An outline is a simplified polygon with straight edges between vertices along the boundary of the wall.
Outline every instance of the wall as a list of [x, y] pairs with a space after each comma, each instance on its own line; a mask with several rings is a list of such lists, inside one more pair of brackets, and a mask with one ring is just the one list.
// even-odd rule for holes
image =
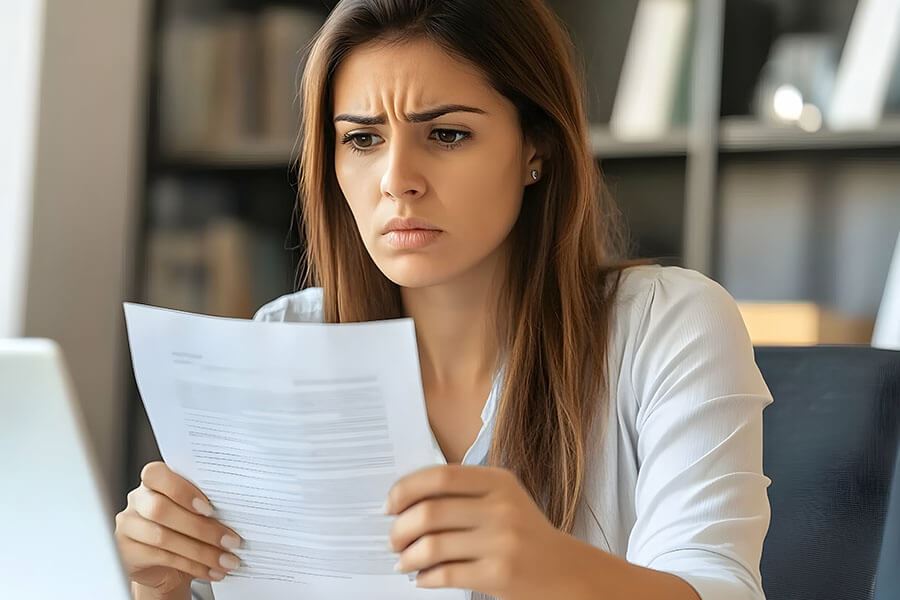
[[39, 123], [34, 171], [33, 228], [26, 284], [25, 335], [51, 337], [60, 342], [66, 355], [113, 504], [120, 504], [124, 457], [124, 387], [122, 379], [128, 359], [121, 302], [127, 293], [134, 223], [133, 209], [138, 203], [144, 113], [145, 45], [149, 4], [147, 0], [93, 0], [89, 2], [46, 0], [43, 43], [43, 64], [40, 75]]
[[34, 169], [35, 138], [37, 131], [37, 111], [44, 2], [36, 0], [7, 0], [0, 4], [0, 76], [5, 92], [0, 95], [0, 131], [4, 132], [0, 150], [0, 337], [21, 337], [24, 329], [25, 280], [28, 246], [28, 235], [31, 225], [31, 199]]

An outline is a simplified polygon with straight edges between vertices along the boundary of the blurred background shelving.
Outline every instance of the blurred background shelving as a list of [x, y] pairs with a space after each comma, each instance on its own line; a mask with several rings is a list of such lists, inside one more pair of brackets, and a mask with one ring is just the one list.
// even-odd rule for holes
[[[892, 14], [893, 0], [548, 0], [570, 32], [586, 72], [592, 150], [633, 232], [635, 256], [655, 256], [663, 262], [700, 270], [720, 282], [739, 300], [754, 341], [761, 343], [869, 343], [900, 223], [900, 40], [880, 38], [889, 51], [878, 63], [879, 48], [868, 48], [866, 72], [881, 83], [848, 79], [855, 51], [870, 43], [878, 14]], [[307, 0], [155, 0], [149, 43], [147, 142], [134, 288], [138, 301], [209, 314], [249, 317], [260, 304], [295, 288], [302, 249], [294, 214], [296, 172], [292, 169], [299, 111], [295, 96], [301, 50], [335, 2]], [[129, 424], [138, 446], [129, 459], [131, 474], [156, 451], [135, 391]], [[841, 95], [870, 91], [882, 99], [861, 115], [845, 108], [854, 104]]]

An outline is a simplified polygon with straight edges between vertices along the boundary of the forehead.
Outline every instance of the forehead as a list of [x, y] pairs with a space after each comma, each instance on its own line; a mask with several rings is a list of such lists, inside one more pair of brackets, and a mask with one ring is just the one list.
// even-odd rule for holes
[[406, 109], [442, 103], [477, 104], [486, 109], [488, 105], [495, 105], [503, 99], [492, 87], [477, 68], [454, 57], [429, 40], [416, 40], [393, 45], [372, 43], [357, 47], [344, 59], [335, 74], [333, 96], [335, 113], [349, 111], [380, 111], [381, 106], [398, 103]]

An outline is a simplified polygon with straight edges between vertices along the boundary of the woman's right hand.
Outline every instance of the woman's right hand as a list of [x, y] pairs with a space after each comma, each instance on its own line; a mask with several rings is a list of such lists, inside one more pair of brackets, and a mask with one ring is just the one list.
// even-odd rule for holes
[[207, 498], [192, 484], [172, 471], [162, 462], [150, 462], [142, 469], [140, 485], [128, 493], [126, 509], [116, 515], [115, 537], [127, 574], [133, 582], [151, 589], [159, 595], [188, 589], [193, 578], [216, 581], [221, 580], [227, 572], [239, 567], [239, 558], [228, 551], [239, 548], [241, 541], [237, 534], [210, 516], [213, 512]]

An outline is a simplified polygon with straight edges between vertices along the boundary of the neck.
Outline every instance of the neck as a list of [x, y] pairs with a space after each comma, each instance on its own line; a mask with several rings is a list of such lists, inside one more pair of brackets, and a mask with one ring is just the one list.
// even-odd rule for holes
[[448, 390], [473, 387], [492, 378], [497, 367], [499, 347], [495, 329], [495, 316], [498, 287], [496, 283], [502, 274], [499, 255], [493, 255], [478, 266], [456, 279], [433, 286], [418, 288], [400, 288], [405, 315], [414, 318], [423, 384], [427, 389]]

